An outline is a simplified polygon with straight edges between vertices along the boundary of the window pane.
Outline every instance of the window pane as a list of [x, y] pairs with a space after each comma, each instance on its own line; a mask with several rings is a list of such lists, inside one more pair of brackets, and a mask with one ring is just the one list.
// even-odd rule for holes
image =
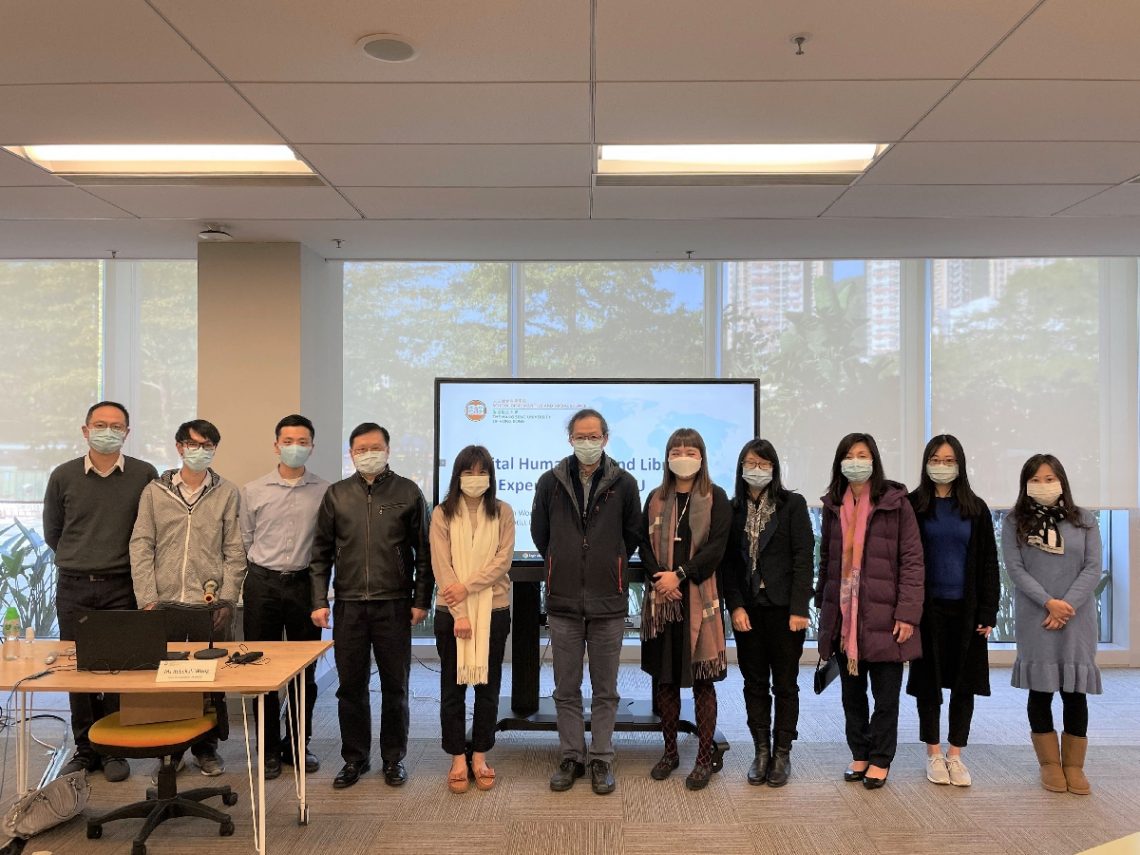
[[102, 306], [100, 261], [38, 262], [0, 262], [0, 303], [4, 306], [5, 330], [0, 339], [0, 383], [9, 404], [0, 415], [0, 500], [41, 503], [50, 470], [62, 460], [81, 455], [85, 449], [80, 429], [87, 408], [99, 399], [101, 383]]
[[192, 261], [133, 261], [138, 296], [139, 332], [138, 354], [139, 378], [132, 415], [132, 453], [154, 464], [160, 471], [179, 464], [173, 438], [178, 424], [196, 417], [197, 401], [197, 264]]
[[1009, 507], [1016, 498], [1020, 467], [1029, 456], [1038, 452], [1054, 453], [1066, 467], [1077, 503], [1095, 505], [1101, 495], [1100, 282], [1098, 259], [1054, 259], [932, 260], [931, 377], [932, 432], [955, 434], [964, 444], [973, 488], [994, 508]]
[[761, 435], [773, 442], [780, 456], [785, 485], [804, 493], [811, 504], [825, 491], [836, 446], [842, 435], [859, 430], [875, 436], [888, 478], [903, 480], [901, 461], [900, 313], [901, 263], [893, 260], [847, 261], [749, 261], [724, 264], [723, 371], [727, 377], [755, 377], [761, 381]]
[[612, 263], [522, 264], [519, 268], [525, 294], [525, 339], [522, 345], [522, 377], [628, 377], [661, 378], [705, 376], [704, 341], [704, 266], [696, 263], [653, 264], [616, 262]]

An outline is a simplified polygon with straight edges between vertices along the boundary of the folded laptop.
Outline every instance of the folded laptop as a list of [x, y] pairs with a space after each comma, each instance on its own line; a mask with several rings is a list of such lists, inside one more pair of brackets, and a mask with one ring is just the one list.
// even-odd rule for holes
[[75, 637], [77, 669], [81, 671], [99, 671], [156, 670], [167, 652], [167, 625], [163, 612], [156, 610], [98, 610], [87, 612], [80, 616]]

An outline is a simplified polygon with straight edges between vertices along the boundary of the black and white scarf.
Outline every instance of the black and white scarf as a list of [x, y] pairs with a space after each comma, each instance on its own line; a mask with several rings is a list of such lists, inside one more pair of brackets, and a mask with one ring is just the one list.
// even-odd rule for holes
[[1027, 536], [1027, 544], [1048, 553], [1060, 555], [1064, 553], [1064, 541], [1057, 525], [1066, 518], [1067, 510], [1059, 504], [1051, 506], [1045, 506], [1033, 501], [1029, 512], [1035, 517]]

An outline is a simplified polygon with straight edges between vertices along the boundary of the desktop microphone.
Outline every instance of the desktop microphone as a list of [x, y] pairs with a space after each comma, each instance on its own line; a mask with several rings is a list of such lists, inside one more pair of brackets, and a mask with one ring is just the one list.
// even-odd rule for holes
[[214, 647], [214, 625], [213, 614], [215, 610], [215, 603], [219, 602], [217, 598], [218, 583], [213, 580], [207, 580], [203, 586], [203, 597], [204, 601], [211, 612], [211, 617], [208, 642], [208, 648], [197, 651], [192, 655], [196, 659], [211, 659], [222, 658], [228, 655], [228, 649]]

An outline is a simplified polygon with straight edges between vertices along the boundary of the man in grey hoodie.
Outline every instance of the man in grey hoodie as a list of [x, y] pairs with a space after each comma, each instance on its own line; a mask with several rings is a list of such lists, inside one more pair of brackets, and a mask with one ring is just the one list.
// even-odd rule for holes
[[[246, 557], [239, 525], [239, 489], [209, 468], [221, 438], [218, 429], [208, 421], [198, 419], [181, 424], [175, 436], [176, 445], [183, 467], [166, 471], [143, 491], [130, 544], [131, 568], [136, 600], [143, 609], [213, 604], [214, 639], [230, 639], [234, 605], [239, 598], [246, 571]], [[225, 765], [217, 755], [217, 737], [210, 737], [192, 746], [191, 751], [203, 775], [214, 777], [223, 773]], [[218, 715], [225, 715], [224, 704], [218, 710]]]

